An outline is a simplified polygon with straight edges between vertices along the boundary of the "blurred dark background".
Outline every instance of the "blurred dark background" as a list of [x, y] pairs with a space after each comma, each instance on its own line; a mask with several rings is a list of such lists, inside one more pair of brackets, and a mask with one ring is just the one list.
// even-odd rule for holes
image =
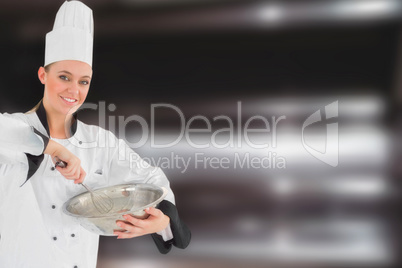
[[[151, 104], [166, 103], [179, 108], [187, 121], [198, 114], [212, 121], [212, 132], [229, 126], [213, 120], [214, 116], [225, 115], [232, 119], [236, 127], [243, 128], [248, 118], [258, 115], [268, 118], [286, 116], [277, 133], [278, 144], [277, 148], [255, 149], [244, 143], [233, 147], [196, 149], [183, 137], [177, 144], [168, 148], [154, 148], [149, 141], [143, 146], [134, 149], [144, 157], [157, 161], [175, 154], [193, 163], [185, 170], [178, 166], [162, 167], [170, 180], [180, 214], [193, 231], [192, 244], [185, 251], [176, 249], [166, 256], [160, 256], [149, 237], [122, 241], [102, 236], [99, 252], [99, 267], [222, 267], [318, 267], [385, 267], [399, 264], [400, 246], [400, 163], [400, 137], [401, 132], [400, 107], [402, 98], [401, 61], [401, 26], [402, 2], [395, 0], [328, 1], [178, 0], [89, 0], [83, 2], [93, 9], [95, 26], [93, 78], [87, 102], [113, 104], [117, 107], [113, 112], [108, 109], [105, 127], [133, 142], [138, 141], [144, 132], [135, 121], [120, 130], [111, 123], [110, 117], [139, 115], [149, 123], [155, 118], [155, 140], [160, 143], [175, 140], [181, 130], [177, 112], [161, 107], [152, 119]], [[37, 78], [37, 71], [44, 61], [45, 34], [51, 30], [57, 10], [63, 1], [38, 0], [2, 1], [0, 5], [0, 91], [0, 112], [24, 112], [33, 107], [42, 97], [43, 89]], [[332, 167], [314, 158], [303, 149], [301, 139], [303, 121], [312, 113], [335, 101], [339, 102], [339, 166]], [[286, 168], [239, 167], [219, 168], [194, 165], [195, 153], [210, 157], [226, 157], [233, 161], [236, 155], [266, 156], [269, 150], [286, 159]], [[85, 123], [100, 124], [99, 113], [87, 110], [79, 116]], [[320, 137], [325, 135], [325, 124], [316, 124], [311, 133], [313, 143], [322, 141]], [[190, 136], [200, 144], [211, 140], [211, 133]], [[256, 144], [265, 143], [270, 134], [251, 134]], [[200, 121], [191, 127], [205, 128], [205, 124]], [[238, 123], [238, 101], [243, 109]], [[223, 145], [230, 137], [221, 135]], [[254, 128], [265, 127], [255, 122]]]

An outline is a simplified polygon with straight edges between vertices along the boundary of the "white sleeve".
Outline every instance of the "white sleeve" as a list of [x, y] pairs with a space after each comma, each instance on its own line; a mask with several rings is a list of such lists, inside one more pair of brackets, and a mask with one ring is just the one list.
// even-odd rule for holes
[[26, 123], [22, 121], [15, 118], [8, 114], [0, 114], [0, 148], [8, 150], [18, 152], [28, 153], [34, 155], [39, 155], [43, 153], [44, 147], [44, 141], [39, 135], [35, 134], [34, 129]]
[[166, 241], [168, 241], [174, 238], [171, 228], [170, 222], [167, 227], [163, 230], [159, 232], [156, 233], [160, 235], [161, 235], [163, 240]]

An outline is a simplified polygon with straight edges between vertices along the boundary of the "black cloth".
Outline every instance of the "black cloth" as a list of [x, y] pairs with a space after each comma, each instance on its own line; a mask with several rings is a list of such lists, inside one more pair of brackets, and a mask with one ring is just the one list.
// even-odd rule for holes
[[[39, 156], [28, 154], [30, 153], [26, 153], [27, 158], [28, 162], [29, 170], [28, 168], [27, 178], [23, 184], [21, 186], [25, 184], [35, 173], [39, 167], [42, 162], [44, 158], [44, 154], [38, 155]], [[44, 135], [37, 130], [35, 128], [31, 127], [33, 132], [38, 135], [43, 139], [44, 145], [44, 150], [45, 150], [49, 142], [49, 138]]]
[[158, 207], [161, 211], [170, 218], [170, 225], [172, 232], [174, 238], [168, 241], [164, 241], [162, 237], [155, 233], [151, 235], [160, 253], [166, 254], [172, 249], [172, 245], [179, 248], [184, 249], [189, 245], [191, 238], [191, 231], [184, 223], [180, 218], [176, 206], [167, 200], [162, 200]]

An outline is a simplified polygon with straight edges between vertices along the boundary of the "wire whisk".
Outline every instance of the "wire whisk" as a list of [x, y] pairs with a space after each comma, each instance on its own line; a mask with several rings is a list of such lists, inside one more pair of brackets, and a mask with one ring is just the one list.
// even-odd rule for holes
[[[97, 211], [102, 214], [106, 214], [109, 212], [113, 209], [114, 203], [112, 199], [107, 195], [105, 193], [101, 193], [95, 192], [89, 188], [86, 184], [82, 183], [79, 183], [90, 193], [92, 202]], [[55, 161], [55, 166], [59, 166], [59, 167], [63, 168], [67, 167], [67, 163], [63, 161], [56, 156], [54, 159]]]

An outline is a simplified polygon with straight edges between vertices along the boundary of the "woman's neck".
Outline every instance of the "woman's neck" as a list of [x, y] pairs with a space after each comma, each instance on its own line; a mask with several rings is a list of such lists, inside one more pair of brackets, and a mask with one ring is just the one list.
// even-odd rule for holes
[[67, 115], [58, 113], [50, 110], [52, 109], [45, 106], [47, 105], [44, 102], [44, 107], [46, 112], [46, 116], [49, 129], [49, 134], [52, 138], [63, 139], [69, 138], [71, 136], [70, 131], [71, 126], [72, 124], [73, 116], [70, 114]]
[[53, 138], [61, 139], [65, 139], [70, 137], [70, 128], [72, 124], [72, 118], [74, 118], [70, 115], [59, 115], [53, 114], [46, 112], [50, 135]]
[[47, 123], [49, 128], [49, 133], [50, 137], [58, 139], [66, 139], [71, 137], [71, 128], [74, 118], [72, 114], [66, 114], [60, 113], [54, 110], [52, 106], [48, 104], [45, 98], [43, 98], [42, 102], [44, 109], [45, 107]]

